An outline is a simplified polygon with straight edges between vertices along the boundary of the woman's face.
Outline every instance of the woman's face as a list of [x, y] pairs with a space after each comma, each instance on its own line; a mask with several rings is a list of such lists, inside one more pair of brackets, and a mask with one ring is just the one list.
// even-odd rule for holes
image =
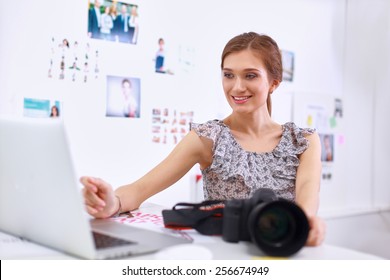
[[51, 110], [53, 116], [58, 116], [58, 111], [56, 107], [52, 107]]
[[129, 96], [131, 94], [132, 88], [130, 83], [128, 82], [124, 82], [122, 85], [123, 93], [125, 96]]
[[267, 108], [266, 103], [268, 93], [273, 91], [277, 87], [270, 84], [267, 71], [261, 59], [257, 56], [255, 56], [251, 50], [245, 50], [233, 53], [226, 56], [223, 62], [222, 79], [223, 88], [228, 102], [234, 112], [249, 113], [253, 112], [261, 108]]
[[162, 49], [164, 46], [164, 40], [162, 39], [160, 39], [158, 43], [159, 43], [159, 47]]

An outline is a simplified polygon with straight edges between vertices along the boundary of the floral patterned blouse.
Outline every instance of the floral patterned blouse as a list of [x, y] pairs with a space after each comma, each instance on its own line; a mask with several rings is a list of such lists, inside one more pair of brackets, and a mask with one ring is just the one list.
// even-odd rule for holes
[[295, 182], [297, 170], [299, 163], [298, 155], [302, 154], [308, 147], [308, 141], [304, 135], [311, 134], [315, 131], [309, 128], [305, 129], [297, 127], [294, 123], [290, 122], [284, 124], [281, 139], [275, 148], [270, 152], [264, 152], [260, 153], [245, 151], [235, 139], [231, 132], [229, 127], [220, 120], [212, 120], [202, 124], [191, 123], [191, 129], [195, 131], [198, 136], [209, 138], [213, 141], [213, 160], [210, 166], [202, 171], [205, 200], [245, 199], [251, 197], [256, 190], [260, 188], [271, 188], [278, 197], [293, 201], [295, 200]]

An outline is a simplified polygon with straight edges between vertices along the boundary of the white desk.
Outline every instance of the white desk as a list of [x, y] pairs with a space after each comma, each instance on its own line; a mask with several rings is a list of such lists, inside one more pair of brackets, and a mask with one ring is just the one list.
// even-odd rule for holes
[[[46, 247], [25, 241], [21, 241], [14, 237], [0, 232], [0, 239], [4, 242], [0, 244], [0, 259], [75, 259], [74, 257]], [[230, 243], [224, 242], [220, 237], [212, 237], [213, 243], [208, 242], [204, 243], [200, 242], [196, 242], [191, 245], [187, 245], [188, 251], [187, 256], [183, 255], [183, 259], [187, 259], [191, 254], [190, 250], [192, 246], [197, 247], [201, 246], [211, 251], [212, 255], [212, 259], [221, 260], [238, 260], [263, 259], [270, 259], [265, 256], [252, 244], [248, 242]], [[289, 259], [302, 260], [373, 260], [382, 258], [372, 255], [327, 244], [316, 247], [303, 247], [296, 255], [289, 257]], [[128, 259], [145, 260], [150, 260], [157, 259], [162, 255], [156, 253], [132, 257]], [[8, 244], [3, 241], [8, 239]]]
[[[181, 248], [181, 255], [180, 259], [186, 259], [193, 258], [193, 252], [197, 250], [202, 249], [210, 253], [197, 256], [196, 259], [236, 260], [271, 259], [266, 256], [253, 244], [249, 242], [230, 243], [223, 241], [222, 237], [212, 236], [206, 236], [199, 234], [195, 231], [191, 231], [194, 242]], [[74, 257], [27, 241], [24, 241], [19, 238], [0, 232], [0, 259], [74, 259]], [[340, 260], [344, 259], [351, 260], [356, 260], [360, 259], [367, 260], [381, 259], [380, 257], [356, 251], [326, 244], [316, 247], [304, 247], [296, 254], [288, 258], [298, 260]], [[169, 259], [168, 255], [164, 255], [164, 250], [153, 254], [142, 255], [129, 258], [129, 259], [142, 260]], [[139, 209], [144, 213], [154, 214], [161, 213], [162, 208], [152, 204], [146, 203]], [[174, 248], [170, 248], [171, 252]]]

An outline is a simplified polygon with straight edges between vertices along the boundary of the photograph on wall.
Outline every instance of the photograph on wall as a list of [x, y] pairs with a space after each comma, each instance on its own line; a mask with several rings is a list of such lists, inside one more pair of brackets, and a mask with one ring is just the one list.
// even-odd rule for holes
[[48, 76], [49, 79], [58, 80], [63, 80], [86, 83], [91, 80], [98, 79], [99, 77], [99, 53], [98, 49], [91, 47], [90, 42], [82, 43], [77, 40], [71, 40], [67, 38], [59, 39], [59, 40], [52, 37], [51, 40]]
[[171, 144], [176, 145], [189, 131], [189, 124], [192, 122], [194, 114], [193, 111], [180, 111], [175, 109], [163, 108], [154, 108], [152, 111], [152, 142], [162, 144]]
[[337, 118], [342, 118], [343, 116], [343, 107], [342, 100], [338, 98], [337, 97], [334, 101], [334, 117]]
[[37, 99], [31, 98], [24, 98], [23, 107], [23, 116], [25, 117], [40, 118], [59, 118], [62, 116], [61, 103], [60, 101], [54, 100]]
[[107, 76], [106, 107], [106, 116], [109, 117], [137, 118], [140, 118], [141, 114], [140, 112], [141, 98], [140, 79], [138, 78], [131, 77], [111, 76]]
[[281, 49], [282, 59], [283, 71], [283, 75], [282, 77], [283, 81], [288, 81], [292, 82], [293, 81], [294, 73], [294, 53], [290, 51], [282, 50]]
[[342, 99], [331, 94], [307, 93], [296, 93], [294, 95], [294, 122], [301, 127], [307, 127], [315, 129], [318, 134], [320, 139], [321, 149], [322, 175], [322, 182], [327, 184], [337, 180], [337, 168], [343, 161], [343, 150], [345, 147], [345, 141], [343, 133], [343, 119], [339, 116], [343, 114]]
[[333, 162], [334, 158], [334, 135], [332, 134], [323, 134], [319, 133], [320, 140], [321, 144], [321, 161], [324, 162]]
[[90, 0], [88, 7], [88, 37], [90, 38], [114, 42], [133, 44], [137, 44], [139, 29], [139, 24], [138, 5], [115, 1], [99, 0]]
[[305, 116], [305, 126], [310, 128], [314, 128], [320, 131], [328, 131], [329, 129], [329, 114], [327, 109], [329, 109], [323, 104], [315, 103], [311, 103], [306, 105], [305, 111], [301, 111], [305, 113], [301, 115]]
[[155, 64], [155, 72], [158, 73], [165, 74], [169, 74], [173, 75], [174, 73], [172, 69], [170, 68], [169, 64], [169, 60], [170, 58], [172, 62], [172, 59], [168, 54], [166, 50], [166, 42], [164, 38], [160, 37], [157, 41], [157, 50], [155, 54], [154, 60]]
[[328, 182], [332, 180], [334, 169], [332, 165], [333, 165], [335, 153], [333, 152], [335, 151], [334, 146], [335, 146], [334, 139], [334, 134], [329, 134], [319, 133], [320, 140], [321, 144], [321, 150], [322, 172], [322, 180]]

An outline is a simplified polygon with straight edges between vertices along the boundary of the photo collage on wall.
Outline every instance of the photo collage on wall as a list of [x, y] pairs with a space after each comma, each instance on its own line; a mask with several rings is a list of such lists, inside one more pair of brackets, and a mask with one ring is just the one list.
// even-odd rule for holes
[[332, 181], [334, 165], [337, 160], [337, 148], [344, 144], [344, 138], [342, 134], [338, 133], [341, 129], [342, 124], [343, 112], [342, 100], [331, 96], [323, 96], [322, 102], [318, 103], [310, 103], [306, 104], [305, 114], [306, 126], [310, 128], [315, 128], [319, 135], [321, 144], [322, 177], [323, 181]]
[[177, 144], [189, 131], [189, 124], [193, 121], [194, 111], [180, 111], [175, 109], [163, 108], [154, 108], [152, 111], [152, 142], [160, 144]]
[[[110, 0], [89, 0], [85, 12], [86, 22], [84, 38], [72, 38], [58, 34], [48, 39], [49, 48], [49, 59], [47, 75], [48, 79], [55, 81], [65, 81], [82, 84], [100, 82], [104, 82], [106, 86], [101, 88], [102, 94], [97, 94], [97, 98], [101, 97], [105, 105], [105, 117], [114, 117], [134, 119], [142, 119], [141, 108], [142, 93], [141, 88], [142, 77], [138, 77], [131, 72], [132, 68], [122, 65], [113, 69], [102, 58], [106, 58], [108, 50], [114, 52], [116, 57], [122, 56], [131, 57], [132, 51], [142, 47], [138, 39], [140, 34], [139, 5], [130, 2]], [[195, 48], [188, 44], [175, 42], [167, 34], [160, 37], [155, 37], [155, 51], [151, 53], [150, 74], [155, 75], [165, 74], [169, 76], [179, 73], [189, 74], [195, 69]], [[173, 127], [174, 123], [170, 123], [171, 127], [167, 128], [167, 123], [157, 124], [154, 119], [153, 127], [155, 132], [160, 127], [161, 136], [153, 137], [153, 142], [165, 143], [169, 142], [176, 143], [183, 133], [188, 130], [182, 123], [194, 113], [177, 112], [178, 127]], [[161, 111], [168, 110], [171, 115], [161, 115], [167, 122], [167, 117], [172, 117], [172, 122], [176, 118], [172, 116], [176, 111], [174, 110], [162, 109]], [[129, 69], [129, 72], [117, 69]], [[26, 117], [34, 114], [26, 113]], [[154, 107], [156, 105], [148, 104], [148, 106]], [[118, 46], [119, 53], [115, 53]], [[56, 101], [63, 105], [62, 101]], [[123, 52], [125, 47], [128, 51]]]
[[[334, 160], [334, 147], [335, 143], [334, 134], [330, 133], [329, 134], [323, 133], [319, 133], [319, 135], [321, 143], [321, 158], [322, 162], [333, 162]], [[336, 129], [338, 125], [338, 119], [341, 119], [343, 116], [343, 111], [342, 100], [338, 98], [334, 99], [334, 104], [333, 115], [330, 116], [328, 121], [329, 123], [330, 130]], [[339, 139], [339, 142], [343, 140]]]
[[81, 44], [78, 40], [70, 41], [68, 37], [61, 40], [58, 40], [53, 37], [51, 38], [50, 57], [48, 74], [48, 78], [56, 80], [63, 80], [86, 83], [93, 79], [99, 79], [99, 50], [92, 47], [90, 42]]

